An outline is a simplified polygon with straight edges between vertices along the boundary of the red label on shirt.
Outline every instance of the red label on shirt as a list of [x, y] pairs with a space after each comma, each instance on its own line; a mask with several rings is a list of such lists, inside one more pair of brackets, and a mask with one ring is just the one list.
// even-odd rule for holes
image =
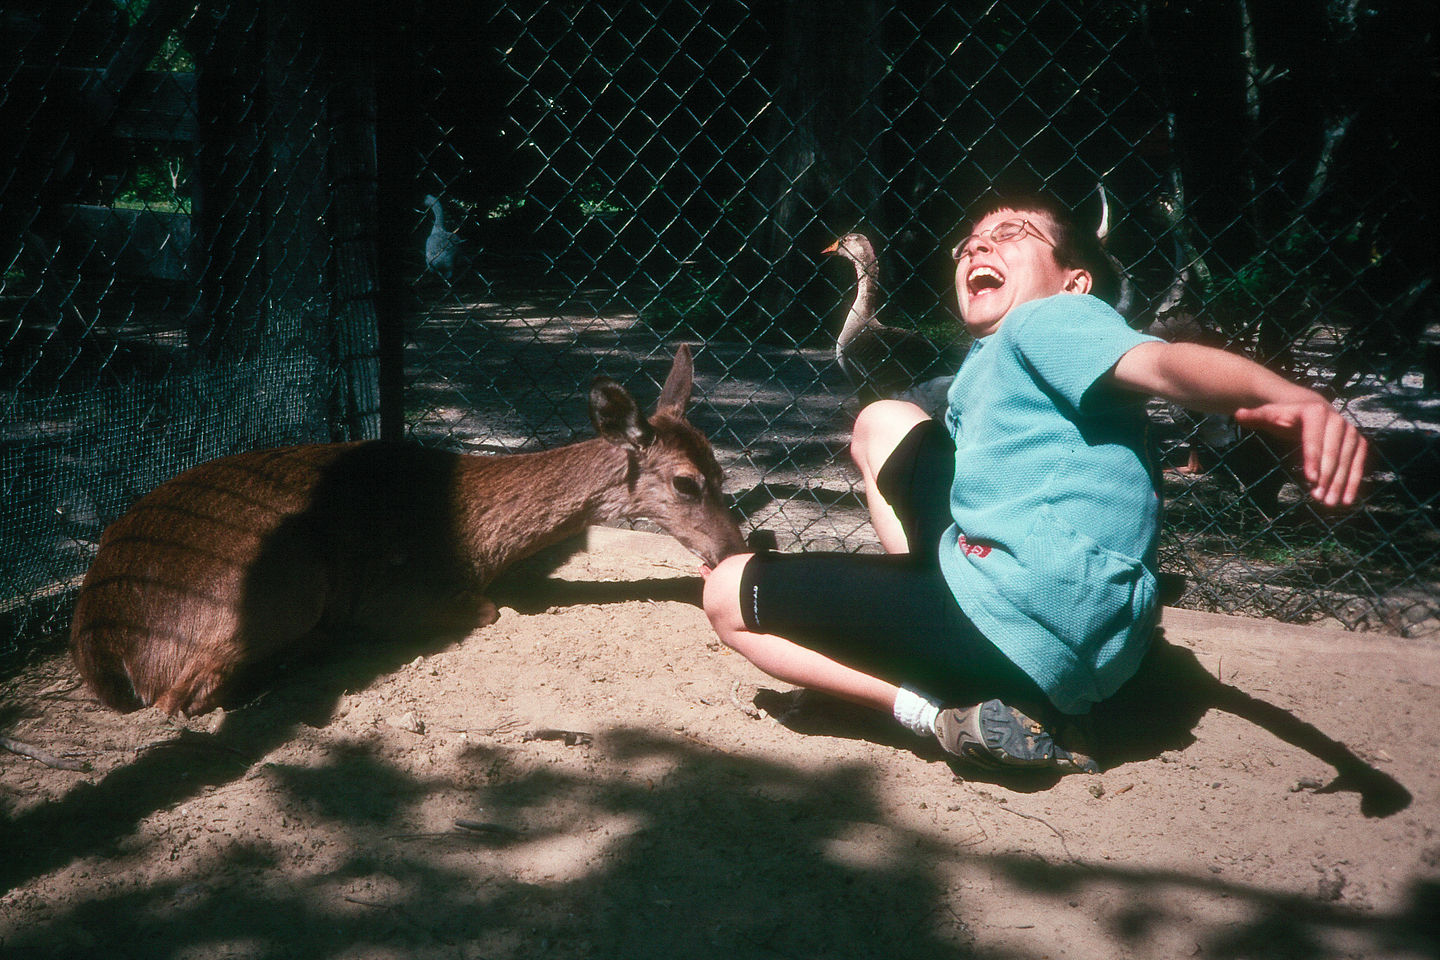
[[966, 555], [982, 558], [988, 556], [992, 548], [987, 545], [969, 543], [963, 534], [957, 535], [957, 544], [961, 552]]

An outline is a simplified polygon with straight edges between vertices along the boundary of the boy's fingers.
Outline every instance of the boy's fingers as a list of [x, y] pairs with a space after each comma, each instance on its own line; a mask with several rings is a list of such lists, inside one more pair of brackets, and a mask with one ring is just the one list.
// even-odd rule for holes
[[1331, 441], [1330, 420], [1322, 414], [1306, 416], [1302, 412], [1302, 453], [1304, 474], [1322, 498], [1329, 478], [1334, 473], [1335, 453], [1327, 451], [1327, 443]]
[[1368, 445], [1358, 430], [1348, 421], [1336, 414], [1326, 426], [1320, 474], [1315, 483], [1314, 496], [1329, 506], [1353, 503], [1363, 479]]
[[1368, 444], [1352, 423], [1328, 405], [1267, 404], [1263, 406], [1237, 410], [1234, 415], [1236, 422], [1251, 429], [1263, 430], [1276, 434], [1299, 435], [1302, 472], [1315, 500], [1330, 506], [1353, 503], [1363, 480]]
[[1342, 456], [1347, 467], [1344, 489], [1341, 493], [1340, 502], [1347, 505], [1353, 503], [1357, 496], [1364, 476], [1368, 452], [1368, 443], [1358, 430], [1352, 429], [1346, 438], [1346, 443]]
[[1237, 423], [1250, 429], [1262, 430], [1279, 435], [1299, 436], [1302, 471], [1314, 499], [1330, 506], [1354, 503], [1363, 479], [1369, 444], [1353, 424], [1329, 405], [1278, 403], [1236, 410], [1234, 416]]
[[[1345, 458], [1346, 432], [1351, 428], [1347, 421], [1327, 409], [1320, 418], [1323, 431], [1320, 453], [1318, 484], [1325, 494], [1325, 502], [1329, 505], [1334, 505], [1338, 498], [1335, 486], [1338, 471], [1348, 472], [1348, 462]], [[1343, 481], [1344, 475], [1339, 477]]]

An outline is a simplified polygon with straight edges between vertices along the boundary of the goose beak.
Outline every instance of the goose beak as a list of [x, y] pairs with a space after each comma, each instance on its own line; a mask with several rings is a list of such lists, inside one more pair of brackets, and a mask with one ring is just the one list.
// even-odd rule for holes
[[833, 242], [822, 251], [822, 253], [827, 254], [837, 253], [839, 249], [839, 240]]

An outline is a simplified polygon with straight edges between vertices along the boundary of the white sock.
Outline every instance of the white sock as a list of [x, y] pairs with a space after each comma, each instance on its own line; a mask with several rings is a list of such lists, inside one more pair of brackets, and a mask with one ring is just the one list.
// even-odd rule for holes
[[898, 693], [894, 703], [893, 712], [896, 720], [904, 726], [920, 736], [935, 736], [935, 722], [942, 707], [939, 702], [908, 686], [903, 686]]

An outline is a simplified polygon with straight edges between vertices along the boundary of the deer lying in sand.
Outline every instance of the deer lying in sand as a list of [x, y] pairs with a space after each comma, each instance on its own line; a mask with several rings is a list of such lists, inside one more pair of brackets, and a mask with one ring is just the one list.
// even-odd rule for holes
[[102, 702], [125, 713], [151, 704], [167, 714], [197, 715], [231, 703], [235, 694], [267, 679], [276, 662], [302, 651], [389, 636], [457, 637], [497, 619], [497, 609], [482, 591], [505, 566], [581, 531], [590, 522], [646, 516], [711, 565], [745, 546], [721, 496], [722, 475], [709, 442], [683, 418], [693, 384], [690, 348], [681, 346], [653, 415], [647, 419], [621, 384], [601, 376], [591, 388], [590, 415], [599, 437], [545, 452], [479, 457], [385, 442], [308, 445], [238, 454], [203, 464], [160, 485], [106, 530], [78, 597], [70, 647], [80, 673]]

